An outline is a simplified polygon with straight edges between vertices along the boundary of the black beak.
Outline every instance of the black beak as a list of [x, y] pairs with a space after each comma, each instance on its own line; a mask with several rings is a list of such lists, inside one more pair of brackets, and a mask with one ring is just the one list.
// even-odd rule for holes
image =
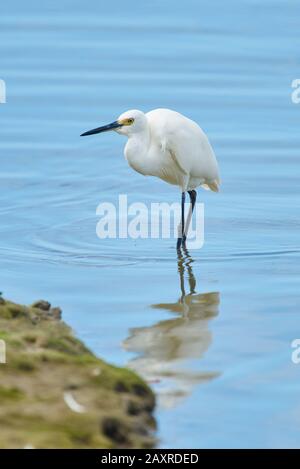
[[104, 132], [116, 129], [117, 128], [122, 127], [122, 123], [121, 125], [118, 121], [115, 121], [107, 125], [90, 130], [80, 135], [81, 136], [87, 136]]

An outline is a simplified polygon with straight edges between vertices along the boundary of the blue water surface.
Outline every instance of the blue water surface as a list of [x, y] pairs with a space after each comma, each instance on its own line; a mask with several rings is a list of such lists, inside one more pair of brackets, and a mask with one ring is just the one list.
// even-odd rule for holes
[[[159, 446], [169, 448], [300, 447], [300, 365], [293, 364], [291, 342], [300, 337], [299, 310], [299, 208], [300, 104], [292, 103], [292, 81], [300, 76], [299, 2], [291, 0], [198, 1], [105, 2], [12, 0], [1, 5], [0, 28], [0, 76], [7, 84], [7, 103], [0, 106], [0, 217], [1, 289], [5, 296], [27, 304], [41, 297], [63, 307], [64, 318], [93, 351], [113, 363], [132, 367], [148, 380], [158, 395], [157, 417]], [[113, 121], [126, 109], [136, 108], [146, 111], [159, 107], [173, 108], [197, 121], [209, 135], [221, 168], [222, 189], [219, 195], [199, 190], [199, 200], [205, 204], [205, 246], [178, 259], [173, 240], [100, 240], [96, 235], [96, 207], [102, 201], [116, 202], [119, 194], [127, 194], [129, 202], [176, 202], [181, 197], [177, 189], [152, 178], [145, 178], [130, 169], [123, 157], [124, 138], [111, 133], [80, 139], [80, 132]]]

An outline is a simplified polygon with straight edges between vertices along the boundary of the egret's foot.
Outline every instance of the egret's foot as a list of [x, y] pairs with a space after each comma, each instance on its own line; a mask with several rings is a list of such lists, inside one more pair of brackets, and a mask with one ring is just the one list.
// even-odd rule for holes
[[176, 248], [177, 246], [177, 251], [181, 249], [182, 242], [182, 238], [178, 238], [177, 241], [177, 245]]
[[188, 250], [186, 245], [185, 244], [182, 248], [182, 250], [184, 254], [187, 258], [190, 258], [191, 257]]

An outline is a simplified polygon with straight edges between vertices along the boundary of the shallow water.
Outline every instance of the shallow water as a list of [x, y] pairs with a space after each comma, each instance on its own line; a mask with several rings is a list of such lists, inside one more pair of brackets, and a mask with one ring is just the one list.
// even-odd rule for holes
[[[0, 106], [1, 133], [0, 214], [1, 289], [6, 296], [25, 303], [43, 297], [63, 307], [65, 319], [94, 351], [115, 364], [127, 364], [142, 373], [158, 393], [158, 436], [162, 447], [300, 447], [300, 367], [291, 362], [291, 341], [300, 336], [299, 315], [299, 128], [300, 106], [291, 102], [291, 81], [299, 76], [299, 3], [279, 0], [211, 3], [192, 0], [182, 3], [152, 1], [148, 4], [134, 1], [127, 5], [118, 0], [111, 5], [91, 0], [87, 8], [81, 1], [44, 3], [12, 1], [0, 7], [0, 77], [7, 82], [7, 104]], [[128, 194], [129, 202], [178, 202], [178, 191], [162, 182], [133, 173], [122, 158], [123, 139], [112, 133], [80, 140], [80, 132], [111, 121], [127, 108], [149, 109], [169, 106], [200, 122], [212, 142], [220, 164], [223, 183], [220, 195], [199, 191], [199, 200], [205, 203], [205, 246], [177, 258], [173, 240], [99, 240], [96, 235], [96, 206], [103, 201], [116, 201], [119, 193]]]

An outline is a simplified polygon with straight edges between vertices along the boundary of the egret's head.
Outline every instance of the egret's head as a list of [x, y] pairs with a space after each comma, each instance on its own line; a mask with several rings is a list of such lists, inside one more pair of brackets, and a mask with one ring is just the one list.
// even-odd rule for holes
[[117, 120], [107, 125], [93, 129], [80, 135], [82, 136], [86, 136], [95, 134], [111, 130], [114, 130], [120, 134], [129, 136], [135, 133], [142, 131], [145, 127], [147, 120], [145, 115], [142, 111], [136, 110], [131, 110], [125, 112], [119, 116]]

